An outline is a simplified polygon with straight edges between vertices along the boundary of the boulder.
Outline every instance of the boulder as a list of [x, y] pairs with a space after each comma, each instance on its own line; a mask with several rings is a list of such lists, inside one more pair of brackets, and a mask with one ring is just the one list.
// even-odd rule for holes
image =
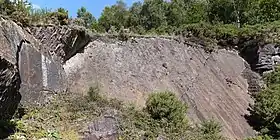
[[116, 116], [116, 111], [114, 110], [110, 110], [98, 119], [93, 122], [95, 123], [90, 124], [88, 128], [88, 131], [86, 132], [84, 140], [117, 140], [118, 138], [118, 124]]

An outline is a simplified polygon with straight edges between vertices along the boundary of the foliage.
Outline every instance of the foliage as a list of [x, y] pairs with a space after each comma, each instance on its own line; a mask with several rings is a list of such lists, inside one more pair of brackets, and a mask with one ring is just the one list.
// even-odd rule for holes
[[236, 17], [234, 12], [235, 10], [234, 4], [232, 0], [209, 0], [209, 7], [207, 12], [208, 12], [209, 21], [212, 23], [219, 22], [223, 22], [224, 24], [228, 24], [232, 23], [236, 21]]
[[265, 81], [267, 86], [270, 86], [275, 84], [279, 84], [280, 82], [280, 67], [276, 67], [274, 71], [270, 73], [264, 75], [264, 81]]
[[99, 100], [100, 99], [101, 99], [100, 93], [100, 89], [98, 84], [94, 86], [89, 88], [89, 91], [87, 92], [90, 100], [95, 101]]
[[253, 96], [254, 100], [254, 104], [252, 105], [251, 106], [251, 114], [250, 118], [249, 118], [255, 129], [261, 132], [261, 134], [266, 134], [275, 138], [279, 138], [280, 136], [280, 83], [279, 76], [280, 78], [279, 68], [276, 68], [276, 70], [266, 75], [264, 79], [265, 79], [267, 86], [267, 88], [263, 90], [259, 93]]
[[110, 26], [115, 26], [119, 31], [120, 27], [128, 28], [135, 33], [143, 34], [145, 33], [168, 34], [172, 34], [176, 28], [181, 28], [182, 25], [185, 26], [196, 23], [207, 22], [214, 24], [232, 24], [237, 27], [255, 24], [259, 23], [268, 22], [279, 20], [278, 15], [280, 12], [277, 11], [279, 2], [275, 2], [278, 0], [271, 0], [267, 1], [261, 0], [211, 0], [207, 1], [193, 0], [172, 0], [170, 3], [163, 0], [144, 0], [146, 1], [133, 3], [131, 7], [127, 9], [125, 5], [122, 1], [118, 1], [115, 5], [105, 8], [99, 20], [98, 24], [107, 31], [110, 29]]
[[58, 8], [55, 14], [56, 14], [56, 16], [61, 26], [62, 25], [67, 25], [68, 23], [68, 11], [66, 9], [62, 8]]
[[187, 108], [185, 104], [178, 100], [174, 94], [170, 92], [158, 92], [160, 93], [155, 93], [150, 95], [146, 103], [146, 109], [153, 119], [159, 120], [166, 119], [167, 121], [174, 122], [180, 122], [185, 119]]
[[51, 9], [44, 8], [46, 9], [32, 9], [30, 10], [31, 22], [32, 23], [47, 24], [50, 20], [50, 16], [52, 12]]
[[14, 132], [16, 125], [14, 121], [0, 120], [0, 139], [4, 139], [5, 138], [11, 134], [14, 133]]
[[[167, 139], [177, 139], [200, 140], [218, 140], [223, 139], [219, 134], [217, 126], [215, 133], [211, 132], [207, 133], [207, 134], [203, 132], [201, 128], [197, 127], [190, 127], [187, 122], [186, 115], [186, 105], [177, 99], [173, 93], [169, 92], [162, 92], [156, 93], [151, 94], [147, 100], [146, 104], [146, 108], [140, 110], [135, 107], [131, 105], [125, 108], [122, 112], [122, 118], [126, 118], [125, 121], [122, 121], [120, 126], [121, 134], [120, 139], [156, 139], [160, 137], [163, 137]], [[211, 124], [214, 121], [210, 121], [208, 126], [215, 126], [217, 123]]]
[[219, 134], [222, 130], [222, 126], [218, 123], [213, 120], [205, 120], [207, 121], [203, 121], [200, 128], [202, 132], [205, 136], [206, 137], [208, 138], [206, 139], [223, 139], [223, 137]]
[[[219, 140], [223, 139], [219, 134], [219, 128], [215, 122], [211, 121], [202, 127], [190, 127], [186, 120], [185, 111], [185, 107], [174, 111], [183, 111], [173, 115], [185, 115], [183, 116], [175, 117], [172, 119], [184, 117], [184, 120], [168, 120], [168, 118], [158, 119], [154, 119], [147, 109], [138, 109], [133, 105], [128, 105], [124, 106], [121, 102], [115, 99], [107, 99], [99, 94], [99, 89], [92, 87], [89, 91], [87, 97], [80, 94], [64, 93], [56, 95], [50, 103], [44, 106], [36, 107], [28, 107], [25, 111], [25, 113], [22, 118], [16, 118], [8, 122], [9, 125], [3, 125], [6, 126], [14, 126], [9, 128], [9, 131], [12, 131], [13, 135], [9, 136], [9, 139], [60, 139], [75, 140], [80, 138], [79, 132], [83, 131], [86, 126], [93, 121], [107, 110], [112, 108], [118, 112], [117, 119], [119, 122], [119, 139], [155, 139], [159, 137], [163, 137], [169, 139], [207, 140]], [[183, 103], [178, 103], [179, 101], [171, 92], [164, 92], [162, 93], [155, 93], [150, 96], [150, 102], [154, 98], [160, 99], [159, 101], [164, 103], [166, 105], [171, 106], [176, 105], [183, 106]], [[92, 95], [98, 95], [98, 100], [92, 100]], [[168, 102], [162, 101], [163, 98], [169, 100]], [[0, 131], [3, 129], [0, 120]], [[170, 107], [163, 107], [168, 109]], [[149, 102], [147, 101], [147, 107]], [[211, 130], [206, 132], [205, 130]]]
[[0, 13], [4, 15], [8, 15], [12, 14], [15, 10], [15, 8], [13, 4], [14, 4], [12, 1], [8, 0], [0, 0]]
[[[180, 33], [188, 31], [191, 27], [194, 35], [206, 35], [204, 36], [217, 39], [243, 35], [249, 35], [262, 34], [265, 28], [272, 29], [268, 26], [272, 25], [278, 29], [280, 26], [275, 26], [274, 21], [280, 20], [280, 2], [277, 0], [209, 0], [205, 1], [199, 0], [173, 0], [169, 1], [161, 0], [145, 0], [142, 2], [135, 2], [129, 8], [122, 0], [118, 0], [114, 5], [105, 7], [97, 22], [94, 17], [84, 6], [77, 10], [77, 19], [75, 19], [75, 23], [98, 32], [108, 32], [113, 26], [117, 34], [121, 28], [128, 29], [133, 33], [140, 34], [152, 34], [173, 35], [174, 33]], [[35, 23], [50, 23], [63, 25], [68, 24], [68, 13], [66, 9], [60, 8], [56, 11], [52, 11], [48, 9], [33, 9], [28, 1], [22, 1], [12, 2], [8, 0], [1, 0], [0, 13], [9, 16], [15, 20], [20, 22], [25, 26]], [[263, 35], [269, 39], [273, 34]], [[272, 40], [280, 40], [276, 37], [273, 37]], [[52, 22], [55, 18], [58, 22]], [[265, 33], [268, 34], [269, 30]], [[198, 27], [200, 29], [194, 29]], [[238, 27], [243, 27], [239, 29]]]
[[252, 138], [248, 138], [244, 140], [272, 140], [272, 138], [267, 135], [263, 135], [265, 136], [257, 136]]
[[116, 1], [118, 2], [114, 5], [110, 7], [105, 7], [105, 8], [102, 13], [98, 21], [99, 25], [103, 28], [104, 28], [105, 31], [110, 31], [108, 30], [112, 27], [111, 26], [117, 27], [115, 28], [119, 29], [126, 24], [128, 16], [128, 12], [126, 8], [126, 4], [122, 1]]
[[[100, 95], [99, 94], [99, 89], [94, 88], [90, 88], [89, 95], [85, 96], [78, 94], [68, 93], [64, 93], [57, 95], [51, 103], [45, 106], [37, 107], [28, 107], [25, 115], [20, 119], [16, 119], [12, 121], [16, 124], [15, 134], [14, 134], [8, 138], [12, 139], [16, 139], [20, 137], [23, 139], [39, 139], [43, 138], [52, 139], [59, 139], [76, 140], [80, 137], [78, 132], [84, 128], [96, 118], [109, 108], [118, 110], [122, 108], [122, 104], [120, 101], [113, 99], [108, 99]], [[99, 100], [93, 100], [91, 93], [97, 96], [93, 98]]]
[[119, 30], [118, 38], [122, 41], [127, 41], [129, 38], [129, 31], [124, 29], [124, 27], [120, 27], [122, 28]]
[[271, 86], [258, 94], [254, 96], [255, 103], [252, 107], [252, 110], [251, 115], [255, 117], [256, 125], [256, 129], [262, 132], [262, 133], [271, 135], [275, 137], [280, 137], [280, 126], [279, 128], [280, 122], [280, 85], [276, 83], [276, 85]]
[[80, 7], [82, 8], [78, 9], [77, 14], [77, 18], [80, 18], [81, 20], [82, 21], [79, 23], [77, 24], [83, 26], [87, 28], [91, 28], [96, 21], [95, 17], [89, 12], [87, 10], [85, 7]]
[[43, 24], [48, 24], [50, 23], [58, 25], [64, 25], [68, 24], [68, 12], [67, 10], [63, 8], [59, 8], [55, 11], [46, 8], [44, 9], [39, 9], [33, 8], [31, 3], [25, 0], [17, 0], [13, 1], [5, 0], [1, 0], [0, 3], [1, 4], [0, 9], [0, 14], [4, 15], [9, 17], [17, 22], [22, 24], [22, 26], [29, 26], [32, 24], [38, 24], [36, 23]]
[[30, 3], [24, 0], [17, 0], [13, 1], [5, 0], [1, 0], [0, 3], [1, 4], [0, 9], [0, 14], [7, 15], [5, 16], [9, 16], [16, 21], [20, 22], [24, 26], [30, 25], [29, 24], [29, 18], [30, 14], [29, 12], [31, 8]]
[[259, 7], [258, 11], [260, 18], [261, 22], [268, 22], [275, 21], [280, 19], [280, 4], [279, 0], [259, 0]]

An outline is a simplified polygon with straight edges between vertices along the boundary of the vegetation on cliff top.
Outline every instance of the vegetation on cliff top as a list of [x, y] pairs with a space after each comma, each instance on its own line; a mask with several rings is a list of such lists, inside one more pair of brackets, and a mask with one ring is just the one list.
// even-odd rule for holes
[[77, 18], [69, 18], [67, 10], [62, 8], [56, 10], [42, 9], [33, 9], [30, 3], [26, 1], [18, 0], [14, 2], [7, 0], [0, 0], [0, 14], [9, 16], [13, 19], [20, 22], [24, 25], [37, 24], [75, 24], [83, 26], [95, 32], [117, 33], [122, 29], [126, 29], [135, 34], [151, 34], [174, 35], [182, 34], [186, 36], [192, 34], [196, 36], [202, 36], [220, 39], [242, 36], [260, 36], [265, 37], [271, 42], [280, 40], [276, 36], [278, 35], [280, 15], [280, 2], [277, 0], [195, 0], [173, 0], [169, 1], [161, 0], [145, 0], [142, 2], [135, 2], [129, 8], [122, 0], [118, 0], [114, 5], [105, 7], [99, 19], [96, 19], [84, 6], [77, 10]]

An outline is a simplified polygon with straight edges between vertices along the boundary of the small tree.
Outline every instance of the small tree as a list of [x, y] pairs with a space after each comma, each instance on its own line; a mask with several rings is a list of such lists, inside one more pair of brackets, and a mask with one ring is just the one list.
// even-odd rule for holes
[[78, 9], [77, 14], [77, 18], [80, 18], [81, 19], [81, 23], [78, 24], [81, 25], [87, 28], [90, 28], [95, 22], [96, 24], [96, 20], [94, 16], [89, 12], [87, 10], [85, 7], [80, 7], [82, 8]]
[[181, 122], [185, 119], [187, 108], [186, 104], [183, 103], [178, 99], [176, 97], [173, 93], [169, 92], [158, 92], [160, 93], [155, 93], [150, 95], [146, 103], [146, 108], [148, 112], [154, 120], [155, 119], [159, 120], [166, 119], [167, 121], [174, 122]]

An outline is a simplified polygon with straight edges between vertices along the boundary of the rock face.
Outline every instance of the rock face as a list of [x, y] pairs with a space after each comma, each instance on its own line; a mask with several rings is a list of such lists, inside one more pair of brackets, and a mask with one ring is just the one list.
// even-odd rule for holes
[[21, 99], [21, 96], [19, 92], [20, 85], [20, 81], [19, 72], [15, 65], [12, 64], [6, 60], [0, 57], [0, 120], [6, 119], [10, 119], [15, 112], [16, 109]]
[[33, 27], [31, 28], [31, 32], [37, 40], [41, 42], [42, 43], [44, 47], [46, 47], [48, 51], [54, 59], [64, 62], [69, 59], [74, 55], [81, 50], [89, 43], [91, 38], [85, 29], [76, 27], [69, 28], [68, 26], [54, 27], [56, 26], [46, 26], [44, 27]]
[[[2, 96], [1, 100], [5, 101], [5, 103], [0, 103], [0, 106], [9, 110], [14, 110], [9, 107], [11, 103], [16, 107], [20, 99], [20, 93], [22, 97], [22, 103], [40, 104], [44, 102], [47, 96], [45, 91], [52, 91], [56, 92], [62, 91], [64, 86], [63, 81], [63, 70], [61, 64], [51, 59], [50, 55], [44, 51], [44, 49], [36, 39], [26, 31], [10, 20], [6, 20], [0, 17], [0, 46], [1, 68], [1, 81], [5, 86], [1, 83], [0, 90], [1, 91], [0, 95]], [[6, 96], [10, 93], [10, 97]], [[6, 101], [11, 101], [7, 104]], [[10, 98], [14, 96], [16, 98]], [[15, 102], [11, 102], [12, 99]]]
[[253, 40], [255, 39], [247, 41], [244, 43], [242, 43], [243, 48], [240, 52], [241, 56], [250, 64], [252, 69], [257, 72], [261, 74], [265, 72], [273, 70], [276, 65], [280, 64], [280, 54], [279, 45], [275, 44], [266, 44], [258, 40]]
[[[155, 38], [135, 38], [131, 41], [121, 42], [111, 38], [90, 35], [84, 30], [64, 26], [60, 27], [34, 27], [24, 30], [13, 22], [0, 18], [0, 93], [0, 114], [12, 114], [20, 100], [21, 93], [23, 103], [42, 103], [50, 96], [48, 92], [62, 92], [65, 88], [72, 92], [83, 93], [97, 83], [101, 86], [101, 92], [112, 98], [117, 98], [143, 106], [148, 95], [153, 92], [169, 90], [177, 94], [181, 99], [189, 104], [189, 110], [188, 115], [193, 122], [199, 122], [205, 119], [215, 119], [223, 124], [223, 132], [229, 139], [241, 139], [255, 134], [243, 116], [248, 113], [247, 109], [252, 101], [248, 92], [255, 92], [260, 89], [259, 84], [260, 76], [249, 69], [264, 71], [272, 69], [280, 61], [276, 45], [259, 45], [256, 41], [248, 42], [249, 46], [240, 52], [244, 59], [235, 51], [221, 49], [212, 53], [206, 53], [197, 42], [179, 42], [171, 39]], [[100, 138], [99, 134], [105, 137], [115, 137], [115, 123], [111, 118], [102, 117], [98, 122], [93, 123], [89, 136]], [[109, 132], [114, 132], [112, 136]]]
[[273, 70], [275, 65], [280, 64], [280, 56], [279, 58], [280, 53], [279, 46], [278, 46], [275, 44], [268, 44], [259, 48], [258, 52], [259, 60], [257, 66], [258, 66], [257, 69], [262, 71], [262, 72], [266, 71]]
[[114, 97], [143, 106], [148, 95], [153, 92], [169, 90], [175, 93], [190, 105], [188, 116], [196, 123], [202, 120], [214, 118], [222, 123], [225, 135], [232, 139], [236, 138], [240, 139], [254, 134], [252, 129], [247, 123], [243, 115], [248, 113], [246, 110], [252, 101], [248, 92], [248, 85], [247, 80], [243, 77], [243, 73], [246, 68], [246, 62], [239, 56], [237, 52], [224, 50], [220, 50], [211, 54], [205, 52], [200, 46], [195, 44], [189, 45], [168, 39], [154, 38], [144, 39], [134, 39], [134, 43], [130, 42], [106, 41], [97, 40], [93, 41], [86, 46], [83, 53], [79, 53], [72, 57], [63, 65], [67, 76], [70, 91], [77, 92], [84, 92], [95, 83], [102, 84], [102, 92], [106, 94], [110, 97]]

